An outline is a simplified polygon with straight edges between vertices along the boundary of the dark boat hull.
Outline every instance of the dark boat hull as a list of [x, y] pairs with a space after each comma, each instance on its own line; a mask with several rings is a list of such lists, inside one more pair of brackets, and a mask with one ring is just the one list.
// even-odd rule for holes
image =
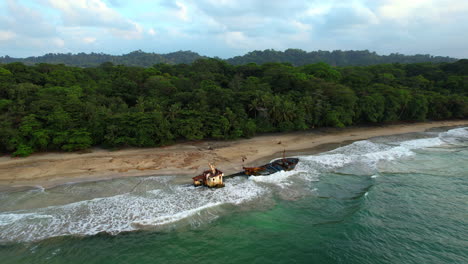
[[244, 167], [244, 171], [234, 174], [224, 177], [229, 178], [239, 176], [264, 176], [272, 174], [281, 171], [286, 171], [293, 170], [296, 166], [299, 161], [299, 158], [286, 158], [280, 159], [275, 160], [270, 163], [257, 167]]

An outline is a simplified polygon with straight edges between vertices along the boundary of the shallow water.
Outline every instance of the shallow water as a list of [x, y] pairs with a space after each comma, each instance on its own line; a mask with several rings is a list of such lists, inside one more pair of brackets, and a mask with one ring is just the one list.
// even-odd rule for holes
[[27, 191], [0, 194], [0, 257], [4, 263], [221, 263], [468, 263], [468, 155], [468, 128], [458, 128], [443, 132], [429, 132], [377, 138], [361, 141], [318, 155], [300, 156], [301, 161], [294, 171], [277, 173], [267, 177], [236, 178], [227, 180], [225, 188], [214, 190], [174, 184], [174, 176], [132, 178], [64, 185], [45, 190], [41, 188]]

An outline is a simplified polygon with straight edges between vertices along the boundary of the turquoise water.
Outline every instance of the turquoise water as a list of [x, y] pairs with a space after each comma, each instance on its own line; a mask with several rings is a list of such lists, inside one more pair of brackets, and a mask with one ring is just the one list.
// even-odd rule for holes
[[468, 263], [468, 128], [445, 130], [377, 138], [357, 142], [319, 155], [303, 156], [295, 171], [278, 173], [267, 177], [238, 178], [227, 181], [225, 188], [213, 190], [174, 184], [174, 176], [122, 179], [92, 183], [69, 184], [45, 190], [40, 188], [21, 192], [0, 193], [0, 263]]

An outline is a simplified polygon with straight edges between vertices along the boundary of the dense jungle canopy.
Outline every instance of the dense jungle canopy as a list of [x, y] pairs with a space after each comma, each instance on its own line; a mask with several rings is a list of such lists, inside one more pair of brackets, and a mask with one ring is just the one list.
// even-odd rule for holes
[[[288, 49], [284, 51], [279, 51], [268, 49], [261, 51], [253, 51], [241, 56], [225, 59], [226, 62], [233, 65], [241, 65], [251, 63], [261, 64], [274, 62], [289, 63], [295, 66], [301, 66], [320, 62], [324, 62], [333, 66], [365, 66], [378, 64], [399, 63], [419, 63], [430, 62], [434, 63], [449, 62], [454, 62], [458, 59], [448, 57], [436, 56], [432, 56], [427, 54], [409, 55], [394, 53], [387, 55], [379, 55], [374, 52], [366, 50], [355, 50], [343, 51], [339, 50], [329, 51], [314, 51], [308, 52], [298, 49]], [[8, 56], [0, 57], [0, 63], [4, 63], [21, 62], [28, 65], [32, 65], [40, 63], [59, 64], [64, 64], [69, 66], [88, 67], [96, 67], [105, 62], [111, 62], [117, 65], [151, 67], [155, 64], [161, 63], [172, 64], [190, 64], [199, 59], [206, 59], [207, 57], [191, 51], [181, 51], [163, 54], [145, 52], [139, 50], [121, 55], [112, 55], [101, 53], [80, 53], [76, 54], [66, 53], [50, 53], [42, 56], [22, 58], [13, 58]]]
[[199, 59], [190, 64], [156, 64], [150, 67], [141, 67], [117, 65], [107, 62], [95, 67], [85, 68], [43, 63], [28, 66], [18, 62], [0, 65], [0, 151], [18, 156], [25, 156], [35, 152], [62, 150], [73, 151], [96, 146], [115, 148], [128, 146], [143, 147], [166, 145], [178, 140], [223, 139], [233, 139], [253, 136], [258, 133], [284, 131], [296, 131], [325, 126], [340, 127], [361, 124], [372, 124], [399, 121], [414, 121], [468, 118], [468, 60], [462, 60], [452, 63], [382, 64], [369, 66], [333, 67], [323, 62], [296, 66], [286, 63], [245, 64], [236, 66], [219, 59]]

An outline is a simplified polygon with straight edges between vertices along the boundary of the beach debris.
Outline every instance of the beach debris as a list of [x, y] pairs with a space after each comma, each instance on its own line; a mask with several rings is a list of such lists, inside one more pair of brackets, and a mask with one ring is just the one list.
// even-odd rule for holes
[[244, 164], [244, 161], [248, 159], [247, 158], [246, 156], [242, 156], [241, 158], [242, 160], [242, 164]]
[[216, 168], [213, 164], [209, 163], [209, 165], [210, 169], [205, 171], [201, 174], [197, 176], [192, 178], [194, 186], [206, 186], [212, 188], [220, 188], [225, 186], [223, 182], [223, 179], [224, 173]]

